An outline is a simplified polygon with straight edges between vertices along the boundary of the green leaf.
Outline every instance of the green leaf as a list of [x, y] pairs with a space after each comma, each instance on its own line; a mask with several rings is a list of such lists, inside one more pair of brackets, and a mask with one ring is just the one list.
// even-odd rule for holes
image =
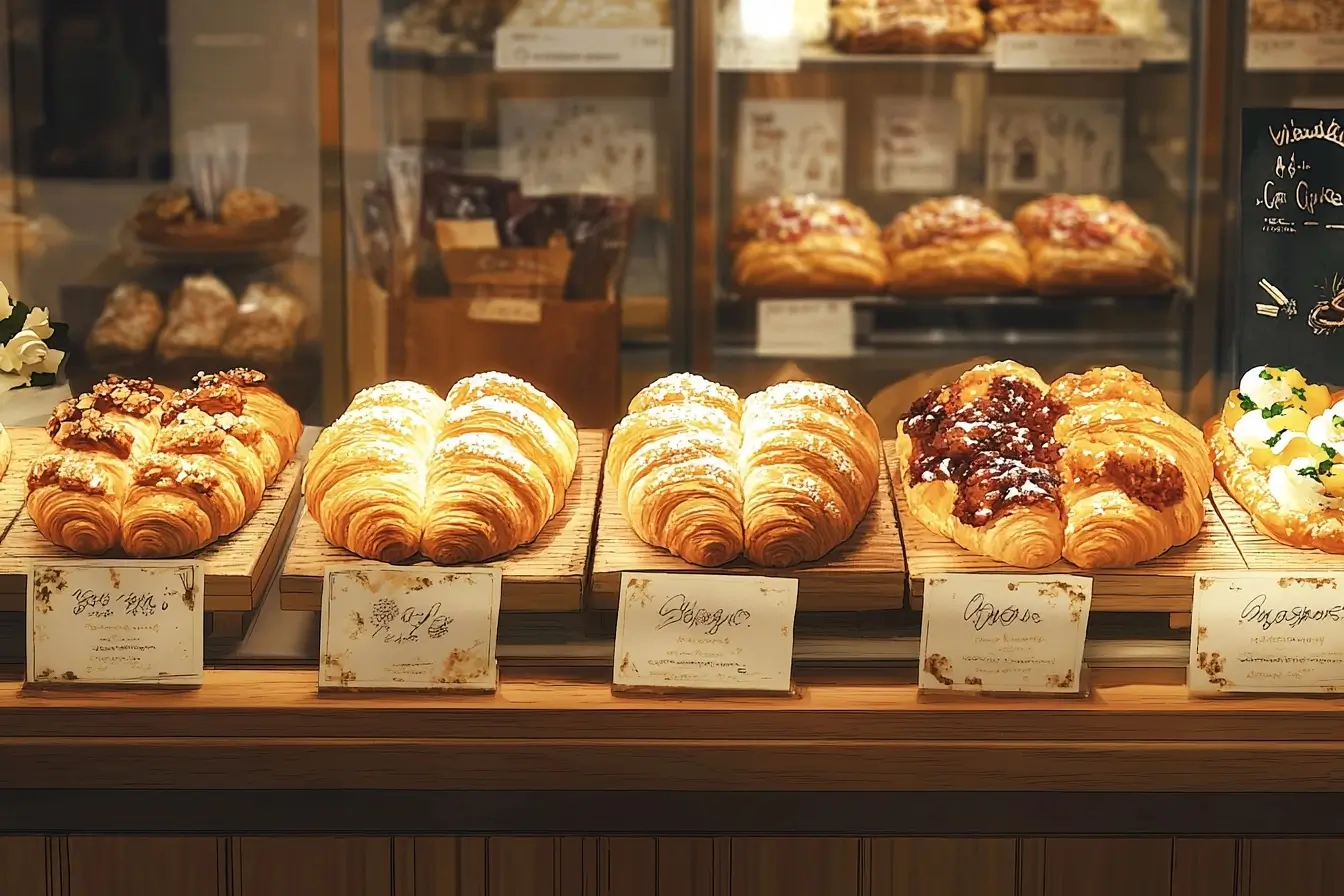
[[1292, 387], [1291, 391], [1299, 400], [1306, 401], [1307, 397], [1305, 388], [1297, 387]]
[[1320, 480], [1320, 475], [1316, 467], [1304, 467], [1297, 470], [1298, 475], [1314, 479], [1319, 482]]
[[1241, 409], [1248, 411], [1254, 410], [1258, 408], [1258, 405], [1248, 396], [1238, 391], [1237, 398]]
[[1321, 447], [1327, 455], [1327, 457], [1333, 461], [1336, 457], [1338, 453], [1335, 449], [1330, 446], [1326, 445]]
[[1280, 442], [1283, 436], [1288, 432], [1285, 429], [1278, 432], [1265, 441], [1265, 444], [1269, 447], [1273, 448]]
[[1286, 407], [1280, 402], [1275, 402], [1270, 406], [1261, 410], [1261, 414], [1264, 419], [1268, 419], [1282, 414]]
[[55, 373], [33, 373], [30, 378], [30, 385], [34, 387], [55, 385], [57, 377]]
[[1293, 369], [1289, 366], [1280, 366], [1273, 368], [1278, 370], [1281, 372], [1286, 372]]
[[1259, 377], [1260, 379], [1268, 381], [1274, 379], [1273, 375], [1268, 368], [1261, 370]]

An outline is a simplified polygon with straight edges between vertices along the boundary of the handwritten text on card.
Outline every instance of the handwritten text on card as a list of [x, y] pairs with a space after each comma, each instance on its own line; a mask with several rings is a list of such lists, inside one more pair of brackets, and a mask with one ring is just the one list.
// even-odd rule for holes
[[928, 578], [925, 582], [920, 662], [920, 687], [929, 690], [995, 692], [1077, 693], [1091, 599], [1091, 579], [1077, 576], [1027, 576], [984, 574], [946, 574]]
[[794, 620], [797, 598], [797, 579], [730, 575], [627, 573], [622, 575], [613, 681], [619, 687], [787, 692], [790, 686]]
[[29, 577], [27, 682], [37, 684], [110, 684], [199, 686], [203, 680], [203, 569], [197, 562], [96, 561], [33, 566]]
[[501, 586], [499, 570], [490, 568], [431, 569], [424, 567], [400, 568], [374, 564], [327, 569], [324, 586], [319, 683], [320, 688], [345, 689], [494, 690], [497, 681], [496, 642]]
[[1333, 692], [1344, 688], [1344, 574], [1307, 576], [1288, 572], [1223, 574], [1203, 573], [1196, 576], [1188, 680], [1191, 693], [1272, 692]]

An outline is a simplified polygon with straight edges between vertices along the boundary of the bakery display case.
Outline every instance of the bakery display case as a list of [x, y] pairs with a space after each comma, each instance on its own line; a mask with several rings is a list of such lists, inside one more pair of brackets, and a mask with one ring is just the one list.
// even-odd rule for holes
[[736, 0], [720, 4], [705, 65], [715, 72], [698, 143], [713, 183], [697, 186], [708, 215], [696, 260], [697, 334], [712, 335], [712, 350], [699, 354], [725, 382], [747, 389], [797, 370], [842, 385], [868, 403], [895, 381], [970, 359], [1014, 358], [1052, 376], [1101, 363], [1125, 364], [1150, 376], [1181, 410], [1195, 374], [1191, 346], [1195, 329], [1212, 325], [1212, 316], [1197, 308], [1196, 196], [1187, 187], [1200, 178], [1203, 7], [1183, 0], [1057, 3], [794, 2], [791, 19], [774, 4]]

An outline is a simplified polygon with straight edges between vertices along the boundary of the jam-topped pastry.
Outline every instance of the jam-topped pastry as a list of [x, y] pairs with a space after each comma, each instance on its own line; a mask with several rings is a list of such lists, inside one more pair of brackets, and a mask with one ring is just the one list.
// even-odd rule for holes
[[730, 249], [735, 252], [733, 279], [739, 290], [755, 295], [796, 295], [880, 291], [886, 284], [888, 263], [880, 245], [878, 226], [864, 210], [848, 201], [805, 195], [771, 198], [748, 207], [739, 214], [729, 238]]
[[1082, 34], [1119, 34], [1118, 24], [1095, 2], [1062, 2], [1058, 0], [999, 0], [989, 14], [988, 21], [992, 30], [998, 33], [1059, 33]]
[[842, 52], [861, 54], [938, 53], [975, 53], [983, 47], [987, 38], [985, 17], [976, 4], [957, 0], [905, 0], [899, 3], [880, 0], [846, 0], [832, 7], [833, 45]]
[[898, 428], [895, 466], [911, 513], [921, 525], [973, 551], [1021, 568], [1041, 568], [1063, 558], [1082, 568], [1128, 567], [1149, 559], [1194, 537], [1201, 527], [1212, 471], [1199, 431], [1164, 404], [1160, 393], [1141, 376], [1123, 367], [1101, 368], [1046, 384], [1035, 370], [1007, 360], [971, 369], [950, 385], [931, 391], [916, 402]]
[[1308, 382], [1296, 369], [1285, 366], [1261, 366], [1250, 369], [1227, 398], [1220, 415], [1206, 427], [1218, 479], [1251, 516], [1256, 529], [1278, 541], [1296, 547], [1344, 554], [1344, 392], [1332, 394], [1325, 386]]
[[1030, 261], [1015, 227], [979, 200], [963, 195], [924, 200], [899, 214], [883, 232], [882, 239], [891, 267], [890, 286], [898, 294], [976, 295], [1020, 292], [1028, 286], [1030, 275]]
[[1171, 255], [1145, 222], [1125, 202], [1114, 202], [1103, 196], [1055, 194], [1025, 204], [1017, 210], [1013, 220], [1027, 248], [1032, 267], [1031, 286], [1042, 294], [1092, 293], [1141, 294], [1164, 292], [1174, 284], [1175, 268]]

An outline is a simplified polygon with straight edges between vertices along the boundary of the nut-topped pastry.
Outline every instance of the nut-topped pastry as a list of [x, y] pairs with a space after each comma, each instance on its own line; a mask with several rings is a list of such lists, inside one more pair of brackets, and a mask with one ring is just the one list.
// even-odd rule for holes
[[1120, 31], [1116, 22], [1096, 5], [1089, 3], [1050, 3], [1014, 2], [999, 5], [989, 13], [989, 25], [996, 33], [1065, 33], [1088, 34], [1115, 34]]
[[93, 356], [130, 355], [146, 354], [151, 349], [164, 321], [163, 306], [153, 292], [132, 283], [124, 283], [117, 286], [107, 299], [102, 312], [93, 326], [86, 341], [86, 348]]
[[882, 239], [891, 267], [890, 287], [898, 294], [951, 294], [970, 295], [1018, 292], [1026, 288], [1030, 280], [1030, 261], [1015, 227], [979, 200], [964, 195], [925, 200], [898, 215], [883, 233]]
[[949, 0], [910, 0], [906, 2], [882, 2], [878, 0], [859, 2], [847, 1], [832, 7], [833, 42], [837, 49], [850, 53], [975, 53], [986, 43], [985, 17], [976, 4]]
[[884, 288], [889, 268], [878, 238], [879, 228], [863, 209], [845, 200], [825, 199], [812, 194], [771, 198], [742, 211], [734, 230], [733, 241], [737, 246], [732, 278], [740, 290], [757, 295], [773, 293], [788, 295], [871, 292]]
[[1175, 280], [1175, 266], [1165, 246], [1154, 235], [1146, 223], [1124, 202], [1114, 202], [1099, 194], [1078, 196], [1056, 194], [1028, 203], [1017, 210], [1013, 220], [1022, 237], [1031, 260], [1033, 289], [1043, 294], [1063, 294], [1079, 292], [1105, 292], [1129, 294], [1159, 293], [1170, 288]]

